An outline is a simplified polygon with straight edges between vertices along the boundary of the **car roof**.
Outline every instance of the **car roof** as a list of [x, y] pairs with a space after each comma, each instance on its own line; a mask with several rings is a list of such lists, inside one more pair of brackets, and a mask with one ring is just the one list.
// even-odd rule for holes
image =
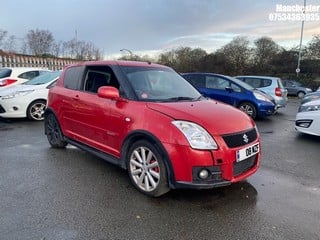
[[235, 76], [235, 78], [240, 77], [255, 78], [261, 78], [275, 80], [280, 79], [282, 79], [278, 77], [266, 76], [252, 75], [238, 75], [240, 76]]
[[74, 64], [69, 65], [66, 67], [75, 66], [89, 66], [96, 65], [94, 66], [101, 65], [109, 65], [128, 66], [135, 66], [140, 67], [138, 66], [145, 67], [158, 67], [171, 69], [169, 67], [162, 65], [154, 63], [148, 62], [138, 61], [134, 61], [116, 60], [104, 60], [102, 61], [87, 61], [81, 62]]

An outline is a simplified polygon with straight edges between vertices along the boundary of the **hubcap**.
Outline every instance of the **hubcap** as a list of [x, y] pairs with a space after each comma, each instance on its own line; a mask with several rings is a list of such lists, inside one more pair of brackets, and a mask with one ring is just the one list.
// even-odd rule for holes
[[160, 170], [158, 161], [156, 157], [153, 152], [149, 149], [145, 147], [139, 147], [133, 151], [130, 157], [130, 173], [134, 181], [139, 188], [144, 191], [149, 192], [155, 190], [159, 184], [160, 178]]
[[253, 114], [253, 110], [251, 106], [249, 105], [243, 105], [240, 107], [240, 111], [241, 110], [247, 114], [247, 115], [252, 116]]
[[47, 104], [41, 103], [37, 103], [33, 105], [32, 105], [30, 109], [30, 114], [32, 118], [32, 119], [37, 120], [43, 120], [44, 118], [44, 113], [46, 105]]

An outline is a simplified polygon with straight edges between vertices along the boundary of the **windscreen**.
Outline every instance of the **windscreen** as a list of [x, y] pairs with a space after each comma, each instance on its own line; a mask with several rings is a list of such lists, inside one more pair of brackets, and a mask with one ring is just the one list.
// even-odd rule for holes
[[146, 101], [187, 101], [200, 99], [201, 95], [195, 88], [176, 72], [170, 69], [157, 67], [135, 67], [132, 66], [128, 67], [122, 67], [129, 81], [131, 86], [135, 92], [139, 100]]

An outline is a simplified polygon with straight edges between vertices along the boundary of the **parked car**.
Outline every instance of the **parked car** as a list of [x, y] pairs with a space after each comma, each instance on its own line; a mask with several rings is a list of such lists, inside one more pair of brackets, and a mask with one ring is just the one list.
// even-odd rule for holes
[[46, 105], [48, 92], [50, 88], [54, 85], [60, 75], [61, 71], [57, 71], [55, 72], [48, 72], [32, 79], [20, 85], [16, 85], [9, 88], [4, 89], [0, 89], [0, 117], [5, 118], [24, 118], [26, 117], [31, 120], [35, 120], [39, 121], [44, 119], [44, 112]]
[[298, 112], [296, 116], [295, 126], [296, 130], [302, 133], [313, 135], [320, 136], [320, 99], [316, 99], [318, 100], [313, 100], [303, 104], [300, 106]]
[[228, 76], [212, 73], [185, 73], [181, 75], [187, 80], [202, 93], [205, 97], [207, 97], [224, 102], [238, 108], [243, 111], [247, 114], [254, 119], [257, 117], [264, 117], [269, 116], [273, 114], [275, 110], [275, 104], [273, 99], [262, 92], [258, 90], [254, 90], [251, 86], [237, 79]]
[[21, 67], [9, 68], [5, 67], [7, 68], [0, 68], [0, 89], [2, 89], [7, 88], [7, 87], [16, 85], [21, 84], [29, 80], [33, 79], [33, 78], [49, 71], [49, 70], [38, 68], [27, 68]]
[[318, 99], [320, 99], [320, 91], [314, 91], [316, 92], [309, 93], [304, 96], [301, 100], [301, 104], [305, 104], [304, 103]]
[[299, 96], [297, 97], [302, 98], [307, 94], [312, 92], [312, 89], [305, 87], [300, 83], [296, 81], [292, 80], [282, 80], [282, 82], [284, 86], [288, 91], [288, 95], [295, 96]]
[[274, 98], [276, 105], [277, 108], [285, 107], [287, 103], [287, 94], [288, 92], [284, 87], [281, 79], [276, 77], [262, 76], [236, 76], [235, 78], [239, 79], [244, 82], [252, 86], [253, 88], [258, 89], [270, 95]]
[[69, 143], [98, 156], [127, 170], [132, 184], [141, 192], [150, 196], [159, 196], [174, 188], [191, 188], [202, 189], [223, 186], [243, 180], [257, 171], [260, 161], [260, 138], [254, 121], [244, 113], [233, 107], [204, 97], [190, 84], [171, 68], [161, 65], [144, 62], [116, 61], [90, 61], [68, 66], [64, 70], [56, 85], [49, 90], [47, 109], [45, 113], [45, 133], [50, 144], [54, 148], [63, 148]]

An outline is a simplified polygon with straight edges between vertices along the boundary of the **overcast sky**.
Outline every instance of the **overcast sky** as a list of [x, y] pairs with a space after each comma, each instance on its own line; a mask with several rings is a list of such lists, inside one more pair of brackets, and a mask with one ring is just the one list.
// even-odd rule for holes
[[[56, 41], [69, 41], [77, 35], [78, 40], [91, 42], [109, 58], [114, 54], [121, 54], [120, 49], [128, 49], [137, 54], [169, 50], [180, 46], [199, 47], [205, 50], [209, 53], [219, 48], [229, 42], [236, 36], [247, 36], [252, 41], [262, 36], [268, 36], [282, 46], [289, 48], [299, 45], [301, 30], [301, 21], [270, 21], [270, 14], [278, 13], [276, 8], [277, 4], [303, 6], [304, 0], [171, 0], [50, 0], [0, 0], [1, 14], [0, 29], [8, 31], [8, 35], [14, 35], [20, 38], [25, 37], [29, 30], [49, 30], [53, 35]], [[304, 27], [303, 44], [308, 43], [314, 34], [320, 34], [320, 20], [305, 21]], [[307, 0], [307, 4], [320, 9], [320, 0]], [[313, 11], [314, 16], [320, 17], [320, 11]]]

